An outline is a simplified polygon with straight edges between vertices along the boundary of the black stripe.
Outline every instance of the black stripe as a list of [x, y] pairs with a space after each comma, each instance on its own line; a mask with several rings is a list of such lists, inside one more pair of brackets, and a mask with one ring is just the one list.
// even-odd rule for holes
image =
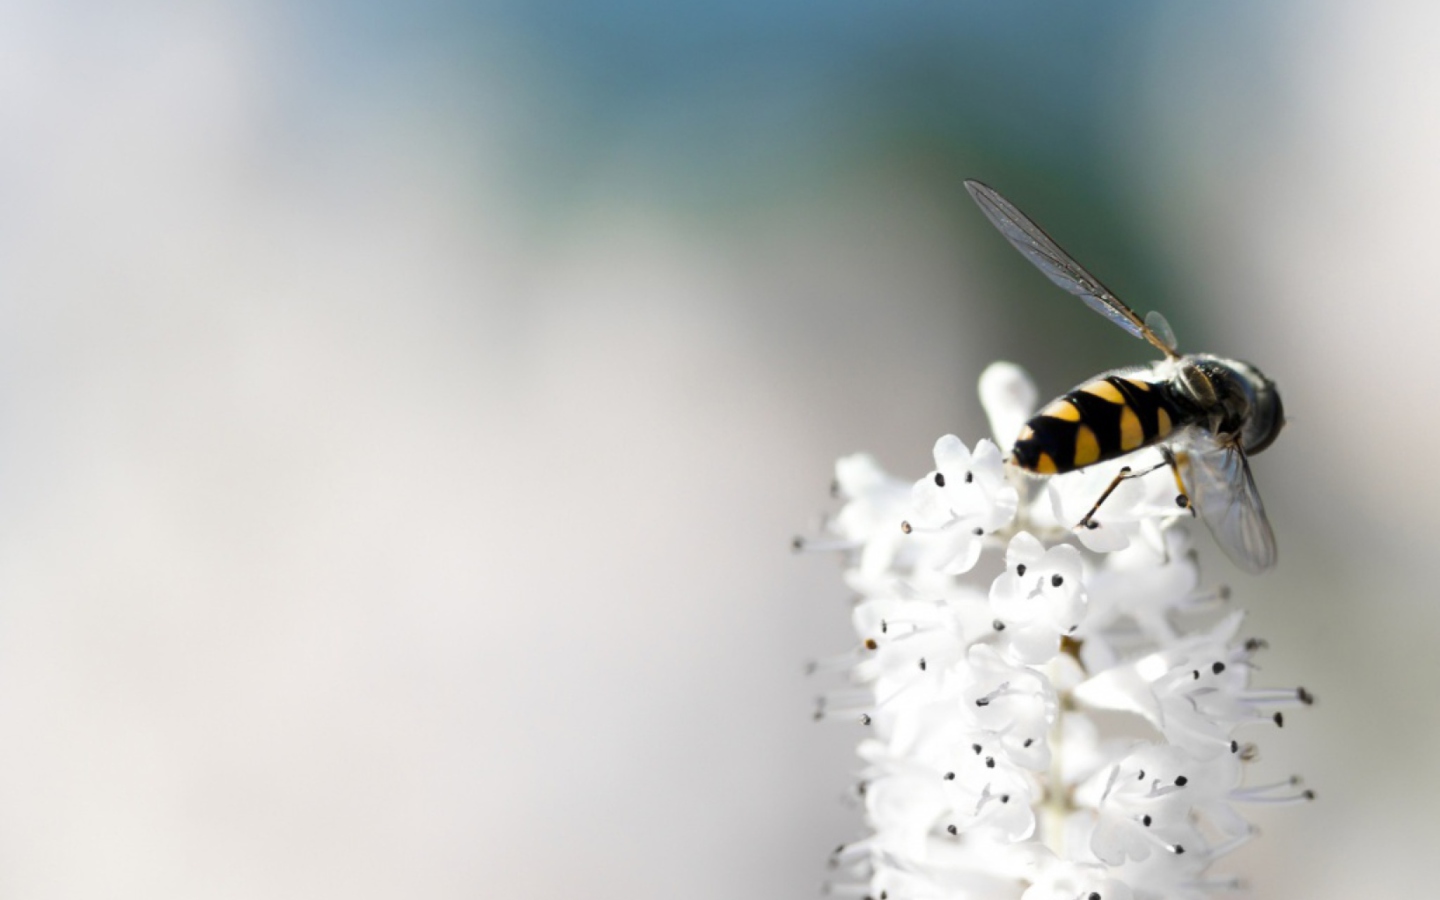
[[1013, 451], [1017, 464], [1034, 472], [1041, 452], [1047, 453], [1055, 463], [1057, 473], [1073, 472], [1078, 431], [1082, 423], [1089, 426], [1095, 434], [1100, 448], [1099, 462], [1119, 455], [1119, 422], [1121, 406], [1084, 392], [1082, 388], [1068, 393], [1059, 400], [1071, 403], [1079, 412], [1080, 420], [1075, 422], [1043, 415], [1036, 416], [1028, 423], [1033, 433], [1031, 438], [1016, 443]]
[[1057, 473], [1072, 471], [1078, 423], [1045, 416], [1036, 416], [1028, 424], [1034, 434], [1028, 439], [1016, 442], [1013, 452], [1017, 462], [1021, 467], [1033, 471], [1037, 468], [1040, 453], [1047, 453], [1055, 463]]
[[[1145, 446], [1159, 440], [1159, 409], [1165, 409], [1170, 418], [1173, 431], [1196, 420], [1196, 416], [1182, 411], [1163, 382], [1148, 382], [1152, 389], [1144, 390], [1117, 376], [1102, 376], [1059, 398], [1074, 405], [1081, 415], [1078, 423], [1043, 415], [1034, 416], [1028, 424], [1034, 434], [1029, 439], [1016, 442], [1013, 453], [1016, 462], [1023, 468], [1034, 471], [1041, 452], [1047, 453], [1055, 463], [1057, 473], [1073, 471], [1077, 436], [1080, 424], [1088, 425], [1095, 434], [1100, 453], [1096, 462], [1111, 460], [1131, 452], [1122, 449], [1120, 443], [1120, 423], [1122, 412], [1127, 405], [1134, 411], [1140, 424]], [[1116, 405], [1083, 389], [1102, 381], [1107, 382], [1120, 392], [1126, 403]]]
[[1096, 437], [1100, 453], [1097, 462], [1112, 459], [1124, 453], [1120, 445], [1120, 419], [1124, 405], [1110, 402], [1093, 394], [1087, 392], [1083, 389], [1104, 379], [1096, 379], [1065, 396], [1080, 409], [1081, 421], [1090, 426]]
[[1159, 427], [1158, 412], [1160, 405], [1157, 391], [1151, 390], [1144, 390], [1119, 377], [1112, 376], [1106, 379], [1120, 391], [1139, 420], [1143, 437], [1142, 446], [1148, 445], [1159, 438]]
[[[1199, 410], [1177, 398], [1170, 382], [1151, 382], [1151, 391], [1143, 391], [1128, 385], [1127, 396], [1137, 398], [1133, 404], [1147, 437], [1153, 435], [1160, 441], [1181, 428], [1199, 421], [1204, 417]], [[1170, 419], [1171, 429], [1166, 435], [1159, 435], [1158, 411], [1163, 408]]]

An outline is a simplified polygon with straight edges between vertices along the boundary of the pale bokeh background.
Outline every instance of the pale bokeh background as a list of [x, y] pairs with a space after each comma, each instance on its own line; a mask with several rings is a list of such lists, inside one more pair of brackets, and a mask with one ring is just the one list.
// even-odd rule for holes
[[939, 434], [983, 435], [973, 382], [991, 358], [1015, 359], [1053, 393], [1105, 367], [1145, 359], [1145, 348], [1051, 288], [992, 233], [959, 186], [968, 175], [1000, 187], [1137, 307], [1164, 309], [1186, 346], [1250, 358], [1282, 382], [1292, 427], [1255, 466], [1283, 544], [1280, 570], [1252, 581], [1215, 562], [1271, 645], [1266, 680], [1310, 687], [1322, 702], [1264, 741], [1269, 770], [1305, 772], [1322, 801], [1261, 816], [1267, 834], [1223, 869], [1248, 874], [1264, 897], [1428, 896], [1440, 789], [1436, 588], [1424, 562], [1434, 543], [1438, 286], [1430, 248], [1440, 198], [1440, 15], [1431, 4], [1249, 3], [950, 4], [535, 2], [483, 6], [217, 3], [69, 7], [19, 1], [0, 10], [0, 762], [0, 895], [35, 898], [814, 897], [827, 851], [859, 827], [843, 802], [856, 732], [813, 725], [803, 660], [847, 644], [846, 598], [830, 560], [790, 556], [787, 539], [822, 512], [834, 457], [867, 448], [898, 473], [920, 475]]

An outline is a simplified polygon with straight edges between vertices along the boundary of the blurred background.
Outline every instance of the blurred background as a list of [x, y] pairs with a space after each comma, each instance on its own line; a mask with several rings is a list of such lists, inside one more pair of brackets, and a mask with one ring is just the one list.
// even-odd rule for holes
[[372, 3], [47, 4], [18, 0], [0, 10], [0, 874], [0, 894], [24, 897], [816, 897], [830, 848], [859, 834], [859, 814], [845, 804], [858, 729], [813, 724], [804, 660], [849, 646], [848, 601], [833, 559], [789, 554], [789, 538], [819, 521], [836, 456], [867, 449], [898, 475], [923, 475], [938, 435], [985, 436], [973, 385], [992, 359], [1021, 362], [1050, 396], [1104, 368], [1146, 360], [1148, 350], [1050, 286], [992, 231], [960, 186], [974, 176], [1000, 188], [1137, 309], [1163, 309], [1186, 348], [1252, 359], [1282, 384], [1291, 427], [1255, 465], [1282, 547], [1279, 571], [1251, 580], [1216, 556], [1207, 571], [1252, 611], [1247, 631], [1270, 639], [1264, 682], [1309, 687], [1321, 701], [1262, 738], [1266, 767], [1305, 773], [1320, 802], [1259, 814], [1265, 836], [1226, 863], [1268, 897], [1427, 896], [1440, 795], [1436, 587], [1423, 562], [1437, 538], [1434, 231], [1440, 195], [1440, 8], [1433, 4], [1100, 2], [1076, 4], [845, 0], [677, 4], [646, 0]]

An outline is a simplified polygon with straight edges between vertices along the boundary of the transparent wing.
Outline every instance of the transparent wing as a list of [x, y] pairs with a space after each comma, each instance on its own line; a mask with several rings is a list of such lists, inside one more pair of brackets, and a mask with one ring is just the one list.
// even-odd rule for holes
[[1134, 336], [1149, 342], [1170, 357], [1175, 356], [1173, 335], [1168, 341], [1155, 333], [1140, 317], [1064, 251], [1036, 224], [996, 191], [980, 182], [967, 179], [965, 186], [986, 217], [1024, 256], [1058, 286], [1081, 299], [1089, 306]]
[[1236, 565], [1248, 572], [1258, 574], [1274, 566], [1277, 558], [1276, 541], [1243, 451], [1236, 444], [1220, 441], [1208, 432], [1196, 429], [1183, 444], [1187, 486], [1197, 510], [1222, 548]]

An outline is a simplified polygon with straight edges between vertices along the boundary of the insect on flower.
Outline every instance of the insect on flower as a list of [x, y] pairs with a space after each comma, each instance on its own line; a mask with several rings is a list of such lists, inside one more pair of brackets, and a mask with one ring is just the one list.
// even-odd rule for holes
[[1078, 525], [1094, 529], [1096, 511], [1122, 481], [1169, 465], [1178, 487], [1177, 504], [1198, 512], [1229, 557], [1241, 568], [1257, 574], [1274, 566], [1277, 554], [1275, 539], [1246, 459], [1272, 444], [1286, 421], [1276, 384], [1250, 364], [1207, 354], [1179, 354], [1169, 324], [1156, 312], [1142, 318], [1077, 263], [1037, 225], [992, 188], [971, 179], [964, 184], [990, 222], [1050, 280], [1135, 337], [1146, 340], [1165, 355], [1150, 366], [1116, 369], [1095, 377], [1043, 407], [1022, 429], [1007, 462], [1033, 474], [1054, 475], [1115, 459], [1146, 447], [1157, 446], [1165, 461], [1138, 473], [1125, 466]]

